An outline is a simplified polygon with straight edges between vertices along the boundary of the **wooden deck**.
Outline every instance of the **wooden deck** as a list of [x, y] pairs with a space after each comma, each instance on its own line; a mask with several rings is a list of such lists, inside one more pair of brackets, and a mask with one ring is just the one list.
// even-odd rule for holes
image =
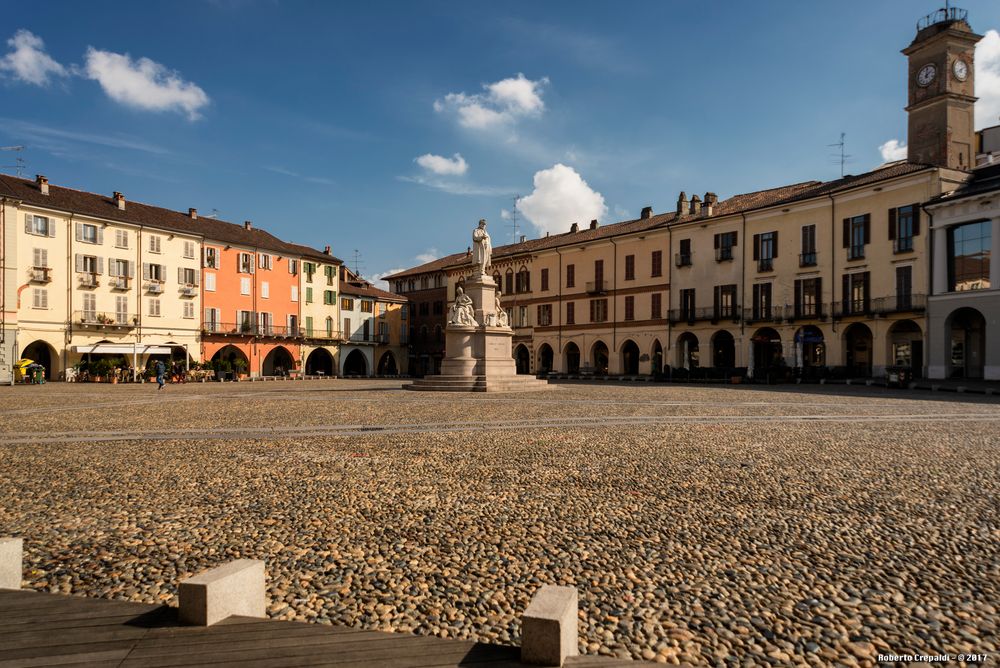
[[[0, 590], [0, 668], [20, 666], [193, 666], [210, 665], [218, 667], [312, 666], [425, 668], [451, 666], [477, 666], [495, 668], [521, 666], [518, 648], [397, 633], [385, 633], [324, 625], [241, 617], [232, 617], [212, 627], [179, 626], [176, 608], [138, 603], [47, 594], [24, 590]], [[581, 655], [564, 664], [575, 668], [643, 665], [635, 662]]]

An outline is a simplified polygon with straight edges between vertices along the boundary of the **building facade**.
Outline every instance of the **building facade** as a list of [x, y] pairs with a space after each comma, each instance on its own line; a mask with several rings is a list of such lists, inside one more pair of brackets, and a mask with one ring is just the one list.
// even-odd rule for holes
[[343, 341], [341, 345], [341, 375], [349, 377], [393, 376], [406, 375], [409, 361], [407, 345], [409, 325], [409, 305], [407, 299], [399, 295], [378, 289], [345, 267], [341, 267], [341, 289], [340, 310], [343, 330]]
[[328, 245], [321, 256], [303, 249], [302, 267], [299, 290], [302, 327], [303, 334], [302, 351], [305, 373], [312, 376], [336, 376], [339, 368], [338, 354], [341, 338], [340, 321], [340, 294], [339, 290], [341, 261], [331, 255]]
[[408, 301], [408, 338], [409, 344], [408, 365], [411, 375], [420, 377], [439, 373], [445, 351], [444, 318], [449, 299], [447, 267], [458, 263], [466, 254], [462, 253], [441, 258], [406, 272], [400, 272], [388, 278], [389, 285], [397, 295], [405, 295]]

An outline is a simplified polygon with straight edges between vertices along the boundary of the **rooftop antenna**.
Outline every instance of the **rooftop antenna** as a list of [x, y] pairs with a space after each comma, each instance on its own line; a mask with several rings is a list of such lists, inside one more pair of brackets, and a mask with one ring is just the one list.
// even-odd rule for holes
[[360, 261], [361, 257], [361, 253], [358, 249], [354, 249], [353, 252], [354, 272], [358, 277], [362, 277], [361, 270], [363, 265]]
[[518, 243], [520, 239], [519, 233], [520, 229], [518, 218], [518, 212], [517, 205], [520, 198], [520, 194], [514, 194], [512, 198], [513, 204], [510, 217], [510, 221], [507, 226], [508, 227], [512, 228], [513, 234], [513, 239], [514, 243]]
[[215, 219], [219, 216], [221, 212], [217, 209], [213, 208], [211, 214], [203, 216], [204, 218]]
[[22, 145], [15, 146], [8, 146], [0, 147], [0, 150], [16, 152], [15, 165], [4, 165], [4, 169], [16, 169], [16, 176], [20, 178], [23, 177], [24, 170], [26, 167], [26, 163], [21, 154], [21, 153], [26, 147]]
[[840, 174], [843, 178], [845, 174], [845, 165], [853, 156], [845, 153], [846, 141], [845, 143], [846, 133], [842, 132], [840, 134], [840, 141], [826, 146], [839, 148], [839, 154], [834, 154], [832, 157], [835, 163], [839, 162], [840, 166]]

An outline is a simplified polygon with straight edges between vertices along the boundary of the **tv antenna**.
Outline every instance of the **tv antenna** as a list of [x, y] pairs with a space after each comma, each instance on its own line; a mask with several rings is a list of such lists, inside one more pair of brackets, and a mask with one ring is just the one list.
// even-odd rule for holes
[[24, 150], [26, 146], [20, 145], [15, 146], [6, 146], [0, 147], [0, 150], [16, 152], [15, 165], [5, 165], [2, 167], [9, 169], [15, 169], [17, 177], [21, 178], [26, 167], [26, 163], [21, 154]]
[[520, 242], [520, 236], [519, 234], [520, 230], [517, 205], [520, 198], [520, 194], [514, 194], [512, 197], [513, 205], [507, 227], [512, 228], [514, 244]]
[[843, 178], [845, 174], [845, 165], [853, 156], [845, 153], [846, 141], [845, 143], [846, 133], [842, 132], [840, 134], [840, 141], [826, 146], [830, 147], [839, 148], [839, 154], [834, 154], [831, 157], [835, 163], [839, 162], [840, 166], [840, 174]]
[[353, 254], [354, 272], [356, 276], [360, 277], [362, 276], [361, 271], [364, 265], [360, 262], [361, 258], [361, 254], [358, 249], [354, 249]]
[[216, 208], [212, 208], [212, 213], [204, 216], [203, 217], [211, 219], [217, 219], [221, 212], [217, 209]]

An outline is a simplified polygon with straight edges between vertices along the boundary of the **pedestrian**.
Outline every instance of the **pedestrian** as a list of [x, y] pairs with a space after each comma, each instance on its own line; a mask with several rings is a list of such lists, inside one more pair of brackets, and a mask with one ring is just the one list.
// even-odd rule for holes
[[155, 366], [156, 378], [158, 385], [158, 390], [162, 390], [164, 386], [164, 376], [166, 369], [165, 364], [160, 360], [158, 360]]

